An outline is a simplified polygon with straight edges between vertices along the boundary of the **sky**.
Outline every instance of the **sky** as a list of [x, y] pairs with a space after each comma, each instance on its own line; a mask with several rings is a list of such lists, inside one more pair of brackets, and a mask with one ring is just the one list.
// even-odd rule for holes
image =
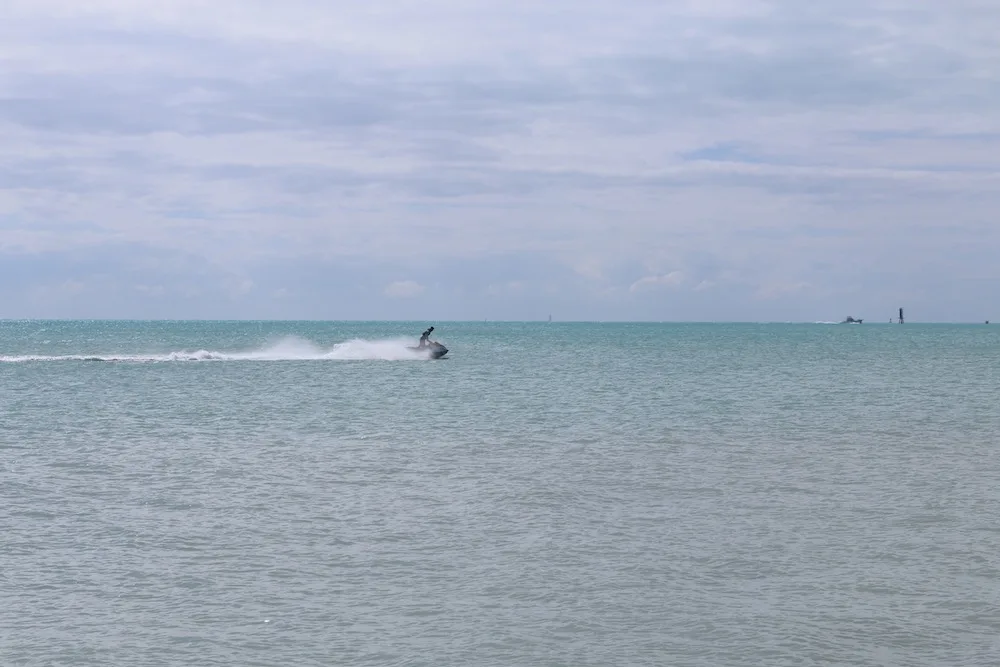
[[534, 320], [751, 321], [826, 321], [851, 316], [885, 322], [903, 305], [910, 321], [1000, 321], [1000, 5], [994, 0], [382, 0], [376, 3], [330, 0], [5, 0], [0, 17], [0, 318]]

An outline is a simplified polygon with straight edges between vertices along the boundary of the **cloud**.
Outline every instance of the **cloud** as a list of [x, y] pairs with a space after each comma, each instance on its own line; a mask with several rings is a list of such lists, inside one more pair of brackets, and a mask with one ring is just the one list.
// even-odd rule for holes
[[387, 296], [395, 298], [411, 298], [421, 294], [426, 290], [424, 286], [411, 280], [405, 281], [398, 281], [390, 283], [385, 287], [384, 292]]
[[154, 285], [152, 286], [148, 285], [140, 284], [135, 286], [135, 290], [139, 292], [147, 295], [156, 297], [164, 295], [166, 292], [165, 288], [161, 285]]
[[[644, 0], [500, 4], [483, 0], [386, 0], [375, 12], [363, 3], [243, 0], [213, 2], [15, 0], [6, 5], [0, 40], [0, 254], [20, 271], [19, 285], [51, 286], [79, 278], [101, 307], [121, 316], [218, 310], [245, 317], [328, 312], [313, 283], [335, 276], [346, 301], [330, 311], [393, 317], [408, 305], [383, 287], [397, 271], [428, 287], [420, 299], [462, 318], [489, 308], [526, 316], [549, 308], [556, 292], [586, 318], [655, 317], [648, 304], [619, 305], [606, 295], [669, 287], [682, 317], [730, 319], [757, 295], [752, 318], [799, 314], [806, 320], [829, 319], [814, 308], [862, 314], [908, 297], [926, 312], [978, 320], [991, 281], [999, 280], [1000, 231], [990, 215], [1000, 204], [1000, 89], [992, 85], [1000, 12], [987, 2], [914, 0], [903, 7], [896, 0], [655, 2]], [[122, 296], [135, 284], [163, 288], [138, 305]], [[72, 257], [73, 275], [49, 260]], [[52, 313], [69, 312], [67, 302], [51, 300]], [[685, 277], [680, 285], [665, 279], [672, 270]], [[490, 301], [460, 300], [466, 290]]]
[[629, 288], [629, 292], [633, 293], [660, 287], [677, 287], [684, 281], [684, 277], [682, 273], [678, 271], [674, 271], [667, 274], [646, 276], [634, 282]]
[[515, 280], [500, 284], [490, 284], [486, 290], [486, 294], [491, 296], [508, 295], [515, 295], [524, 291], [528, 287], [523, 281]]
[[806, 282], [799, 281], [791, 283], [770, 283], [762, 285], [756, 292], [756, 296], [761, 299], [774, 299], [786, 295], [799, 293], [810, 290], [813, 286]]

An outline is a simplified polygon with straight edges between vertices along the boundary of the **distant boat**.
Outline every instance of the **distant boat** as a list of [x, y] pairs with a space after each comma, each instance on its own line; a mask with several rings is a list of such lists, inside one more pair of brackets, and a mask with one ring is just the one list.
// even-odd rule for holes
[[845, 320], [840, 323], [843, 324], [862, 324], [863, 320], [861, 319], [856, 319], [851, 316], [848, 316]]
[[548, 322], [550, 323], [552, 322], [552, 318], [551, 313], [548, 317]]

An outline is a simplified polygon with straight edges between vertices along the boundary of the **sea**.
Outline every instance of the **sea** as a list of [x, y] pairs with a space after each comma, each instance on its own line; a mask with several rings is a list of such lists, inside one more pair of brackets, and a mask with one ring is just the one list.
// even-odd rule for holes
[[[753, 324], [473, 322], [33, 321], [0, 321], [0, 665], [6, 666], [672, 666], [1000, 666], [1000, 325], [771, 323]], [[442, 360], [425, 360], [408, 350], [427, 326], [450, 351]]]

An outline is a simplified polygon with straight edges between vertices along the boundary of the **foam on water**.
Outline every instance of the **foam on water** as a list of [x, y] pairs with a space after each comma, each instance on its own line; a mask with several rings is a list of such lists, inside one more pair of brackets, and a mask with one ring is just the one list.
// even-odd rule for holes
[[396, 361], [428, 359], [428, 354], [409, 349], [411, 342], [405, 339], [393, 339], [375, 340], [353, 339], [325, 348], [305, 339], [292, 336], [254, 350], [229, 352], [200, 349], [192, 351], [183, 350], [164, 353], [134, 354], [117, 353], [46, 355], [0, 355], [0, 362], [12, 363], [25, 362], [82, 361], [129, 362], [225, 361], [242, 361], [381, 360]]

